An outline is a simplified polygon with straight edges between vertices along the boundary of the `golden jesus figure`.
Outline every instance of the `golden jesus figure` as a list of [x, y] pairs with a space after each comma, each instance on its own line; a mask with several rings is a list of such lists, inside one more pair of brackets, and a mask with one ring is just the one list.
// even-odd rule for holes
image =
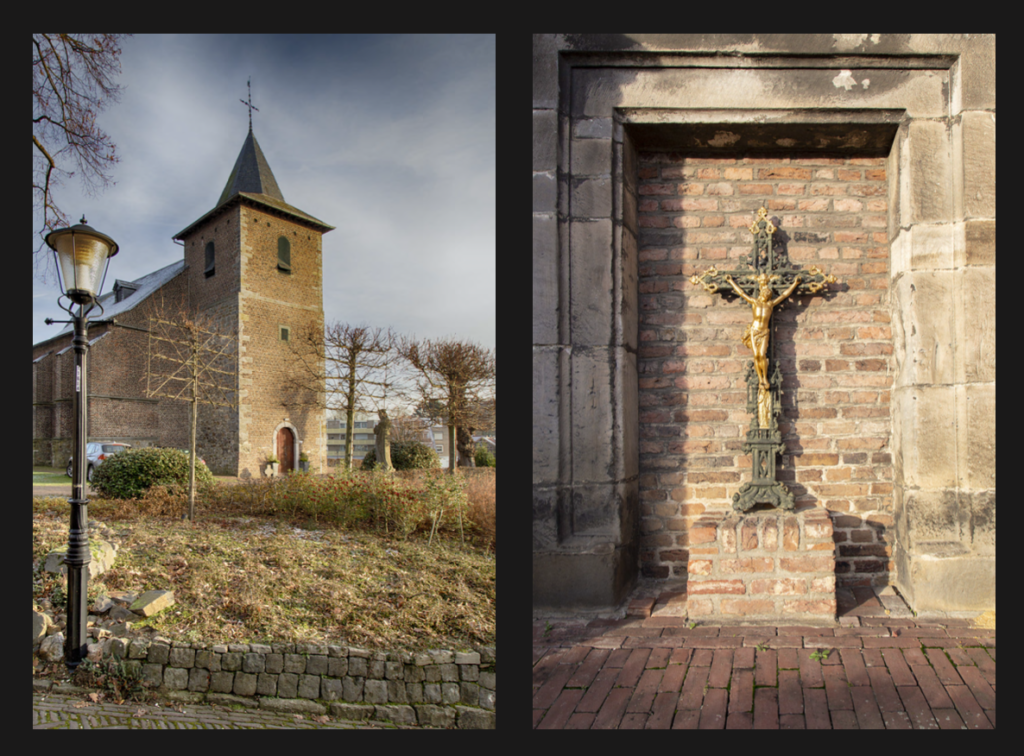
[[758, 276], [759, 293], [756, 299], [749, 296], [735, 283], [730, 275], [725, 275], [725, 279], [737, 294], [752, 305], [753, 319], [746, 329], [741, 341], [753, 351], [755, 368], [759, 381], [759, 388], [765, 390], [769, 388], [767, 373], [767, 347], [770, 330], [770, 320], [773, 308], [789, 297], [801, 282], [801, 278], [797, 276], [789, 288], [774, 300], [770, 299], [772, 292], [767, 274], [763, 273]]

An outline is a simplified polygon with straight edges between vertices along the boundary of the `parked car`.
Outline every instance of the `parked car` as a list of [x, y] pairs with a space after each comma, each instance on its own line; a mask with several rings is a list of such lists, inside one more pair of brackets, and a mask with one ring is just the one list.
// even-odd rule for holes
[[[131, 445], [120, 443], [87, 443], [86, 448], [86, 455], [88, 463], [87, 474], [87, 480], [91, 481], [95, 467], [99, 466], [105, 459], [114, 454], [130, 449]], [[73, 477], [73, 458], [69, 458], [66, 473], [68, 477]]]

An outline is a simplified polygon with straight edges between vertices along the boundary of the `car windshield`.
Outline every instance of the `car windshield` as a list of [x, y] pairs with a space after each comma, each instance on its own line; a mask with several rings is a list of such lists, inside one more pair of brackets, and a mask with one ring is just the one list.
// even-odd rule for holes
[[120, 452], [126, 449], [127, 447], [123, 445], [103, 445], [102, 449], [103, 453], [115, 453]]

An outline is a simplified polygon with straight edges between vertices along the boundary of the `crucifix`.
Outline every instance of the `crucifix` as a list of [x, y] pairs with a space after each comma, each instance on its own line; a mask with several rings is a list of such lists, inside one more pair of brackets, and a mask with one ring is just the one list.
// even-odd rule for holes
[[766, 207], [758, 209], [757, 218], [749, 228], [754, 237], [753, 251], [739, 260], [754, 269], [719, 271], [713, 267], [689, 280], [712, 294], [724, 285], [752, 306], [752, 322], [746, 327], [741, 341], [753, 354], [753, 360], [747, 363], [745, 377], [747, 384], [747, 411], [754, 414], [742, 450], [752, 454], [753, 470], [752, 481], [743, 484], [733, 498], [733, 509], [744, 513], [758, 503], [769, 503], [787, 510], [794, 510], [793, 494], [775, 477], [776, 455], [786, 452], [776, 420], [781, 410], [780, 403], [782, 375], [774, 354], [774, 340], [771, 335], [771, 316], [774, 309], [795, 293], [799, 296], [821, 292], [826, 283], [836, 283], [834, 275], [826, 275], [814, 265], [804, 272], [793, 268], [784, 250], [774, 250], [773, 238], [776, 228], [768, 217]]
[[240, 100], [241, 103], [249, 108], [249, 127], [250, 133], [252, 130], [252, 124], [251, 115], [253, 110], [259, 111], [259, 109], [251, 105], [251, 76], [247, 81], [247, 87], [249, 92], [248, 97], [248, 103], [244, 100]]

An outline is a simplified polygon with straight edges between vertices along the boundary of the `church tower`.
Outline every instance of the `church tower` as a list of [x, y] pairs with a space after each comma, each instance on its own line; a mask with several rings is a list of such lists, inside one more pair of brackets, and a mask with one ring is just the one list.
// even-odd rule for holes
[[305, 451], [314, 470], [326, 468], [326, 442], [323, 410], [315, 405], [313, 394], [295, 389], [289, 382], [298, 367], [289, 343], [310, 327], [323, 331], [322, 272], [322, 235], [334, 228], [287, 203], [251, 128], [215, 207], [173, 237], [183, 243], [189, 299], [193, 306], [214, 316], [225, 329], [238, 330], [238, 410], [201, 405], [197, 431], [197, 451], [215, 473], [259, 477], [270, 453], [280, 459], [281, 470], [298, 469], [299, 454]]

